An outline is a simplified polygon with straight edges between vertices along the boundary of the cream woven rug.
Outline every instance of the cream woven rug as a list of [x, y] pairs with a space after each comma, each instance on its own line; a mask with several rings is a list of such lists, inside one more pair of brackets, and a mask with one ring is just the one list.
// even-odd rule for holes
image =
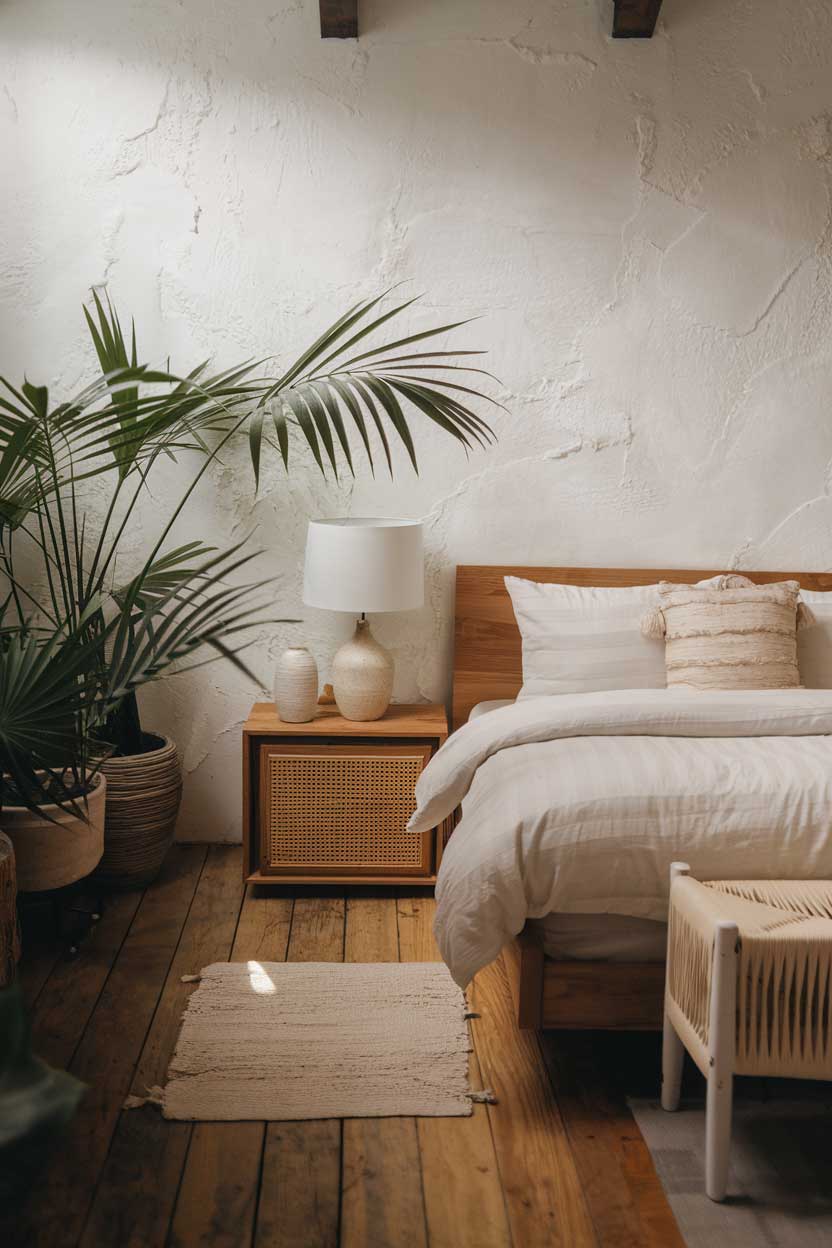
[[468, 1083], [469, 1036], [463, 995], [442, 963], [369, 963], [215, 963], [202, 970], [199, 985], [189, 1000], [161, 1102], [165, 1118], [193, 1120], [278, 1120], [394, 1116], [465, 1116], [473, 1112]]

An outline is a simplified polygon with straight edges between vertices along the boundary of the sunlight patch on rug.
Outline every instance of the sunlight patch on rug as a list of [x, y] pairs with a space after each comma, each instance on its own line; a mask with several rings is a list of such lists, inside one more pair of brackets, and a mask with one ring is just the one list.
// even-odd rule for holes
[[472, 1112], [468, 1080], [469, 1039], [464, 997], [442, 963], [215, 963], [202, 970], [199, 985], [189, 1000], [162, 1099], [165, 1118], [191, 1120], [279, 1120], [395, 1116], [467, 1116]]

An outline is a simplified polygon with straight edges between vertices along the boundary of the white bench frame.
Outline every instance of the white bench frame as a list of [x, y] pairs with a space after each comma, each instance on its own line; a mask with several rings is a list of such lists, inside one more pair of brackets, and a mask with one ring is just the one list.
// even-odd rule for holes
[[[709, 1010], [709, 1062], [707, 1074], [706, 1121], [706, 1193], [713, 1201], [724, 1201], [727, 1191], [732, 1118], [733, 1078], [735, 1063], [737, 959], [739, 931], [736, 923], [721, 921], [715, 924], [713, 964]], [[664, 1110], [675, 1111], [679, 1107], [685, 1046], [676, 1031], [665, 1008], [663, 1030], [661, 1103]], [[671, 884], [677, 876], [691, 874], [687, 863], [672, 863], [671, 868]]]

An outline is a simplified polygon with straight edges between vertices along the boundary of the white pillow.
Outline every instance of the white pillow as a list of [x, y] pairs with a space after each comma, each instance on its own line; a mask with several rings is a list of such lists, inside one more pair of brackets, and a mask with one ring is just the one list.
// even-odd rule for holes
[[608, 588], [539, 583], [509, 576], [505, 580], [522, 638], [523, 684], [518, 699], [555, 694], [602, 691], [612, 689], [665, 688], [666, 682], [663, 642], [641, 636], [640, 619], [658, 604], [658, 585]]
[[801, 590], [801, 601], [809, 607], [814, 617], [814, 623], [798, 630], [798, 664], [801, 684], [807, 688], [832, 688], [832, 592]]

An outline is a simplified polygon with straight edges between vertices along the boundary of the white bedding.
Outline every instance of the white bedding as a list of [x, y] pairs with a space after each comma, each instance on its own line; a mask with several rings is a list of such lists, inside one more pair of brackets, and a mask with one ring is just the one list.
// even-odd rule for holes
[[665, 962], [668, 924], [647, 919], [615, 914], [567, 914], [555, 912], [540, 919], [529, 919], [530, 926], [536, 930], [546, 957], [556, 960], [597, 960], [619, 962]]
[[527, 918], [540, 918], [552, 912], [621, 914], [662, 921], [666, 918], [669, 864], [684, 858], [700, 878], [832, 878], [832, 697], [832, 690], [702, 691], [650, 689], [553, 696], [519, 702], [474, 719], [454, 733], [430, 763], [417, 784], [418, 807], [409, 825], [414, 831], [431, 828], [462, 802], [463, 815], [445, 851], [437, 884], [436, 934], [442, 954], [461, 987], [521, 930]]

